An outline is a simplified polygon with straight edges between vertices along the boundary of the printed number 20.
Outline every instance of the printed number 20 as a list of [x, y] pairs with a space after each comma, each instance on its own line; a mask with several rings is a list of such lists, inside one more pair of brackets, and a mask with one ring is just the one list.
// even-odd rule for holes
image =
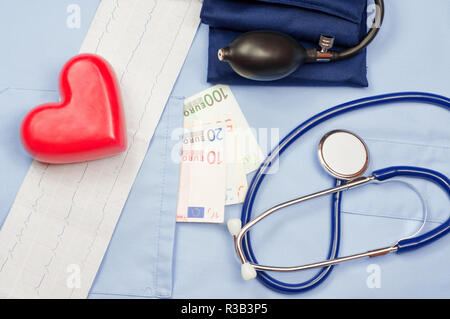
[[208, 138], [211, 142], [217, 139], [217, 140], [221, 140], [223, 139], [222, 132], [222, 128], [216, 128], [215, 130], [213, 129], [209, 129], [207, 132]]

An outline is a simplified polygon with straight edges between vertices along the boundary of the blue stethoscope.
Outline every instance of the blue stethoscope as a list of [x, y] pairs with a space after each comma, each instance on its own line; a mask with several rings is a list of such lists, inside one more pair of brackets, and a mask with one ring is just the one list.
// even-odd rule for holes
[[[242, 264], [241, 269], [242, 276], [245, 280], [256, 278], [269, 288], [283, 293], [294, 293], [309, 290], [323, 282], [331, 272], [335, 264], [364, 257], [373, 257], [394, 252], [400, 253], [415, 249], [439, 239], [450, 231], [450, 218], [444, 223], [430, 231], [420, 235], [418, 234], [399, 240], [395, 245], [345, 257], [338, 257], [338, 253], [340, 240], [342, 191], [372, 182], [383, 182], [398, 177], [414, 177], [428, 180], [438, 185], [450, 196], [450, 182], [446, 176], [433, 170], [418, 167], [404, 166], [395, 166], [374, 171], [371, 176], [365, 177], [361, 176], [365, 169], [361, 169], [357, 174], [346, 176], [341, 175], [330, 168], [331, 173], [336, 179], [336, 186], [325, 190], [280, 204], [273, 207], [252, 219], [252, 209], [257, 192], [270, 168], [272, 163], [294, 142], [309, 130], [326, 121], [342, 114], [368, 107], [394, 102], [418, 102], [432, 104], [450, 110], [450, 98], [433, 94], [417, 92], [407, 92], [375, 96], [353, 101], [336, 106], [314, 116], [301, 124], [285, 137], [260, 166], [249, 187], [242, 210], [241, 219], [232, 219], [228, 221], [228, 229], [233, 236], [236, 252]], [[253, 251], [249, 232], [250, 228], [267, 216], [283, 208], [314, 198], [332, 193], [332, 225], [329, 251], [327, 260], [302, 266], [283, 267], [260, 265]], [[319, 272], [310, 279], [299, 283], [286, 283], [274, 278], [268, 272], [287, 272], [303, 270], [321, 267]], [[344, 130], [337, 133], [346, 133]]]

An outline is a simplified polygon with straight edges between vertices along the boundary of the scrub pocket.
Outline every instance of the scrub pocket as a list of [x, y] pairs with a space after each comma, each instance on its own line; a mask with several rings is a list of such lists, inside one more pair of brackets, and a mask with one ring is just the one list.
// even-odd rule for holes
[[177, 194], [179, 171], [179, 165], [171, 156], [179, 150], [179, 139], [172, 135], [183, 125], [183, 98], [170, 97], [168, 101], [151, 141], [148, 151], [131, 190], [129, 197], [123, 210], [100, 269], [89, 294], [90, 298], [136, 297], [161, 298], [169, 298], [172, 293], [172, 284], [173, 248], [175, 232], [175, 223], [177, 200]]
[[[249, 1], [227, 0], [205, 0], [202, 8], [201, 17], [202, 22], [210, 26], [209, 45], [208, 81], [214, 83], [241, 84], [255, 84], [255, 82], [241, 77], [235, 73], [228, 64], [221, 62], [217, 59], [217, 50], [228, 45], [231, 41], [242, 33], [253, 30], [274, 30], [289, 34], [308, 47], [317, 47], [320, 35], [335, 36], [335, 45], [337, 50], [357, 45], [367, 32], [366, 21], [366, 0], [358, 0], [337, 1], [327, 0], [257, 0]], [[310, 84], [331, 85], [346, 85], [367, 86], [366, 69], [366, 55], [365, 51], [355, 57], [341, 62], [306, 65], [283, 80], [263, 83], [263, 85], [306, 85]]]

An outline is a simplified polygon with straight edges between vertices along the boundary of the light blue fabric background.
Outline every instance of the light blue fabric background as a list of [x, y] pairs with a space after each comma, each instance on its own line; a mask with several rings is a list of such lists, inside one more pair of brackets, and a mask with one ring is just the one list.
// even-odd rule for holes
[[[179, 167], [170, 160], [170, 153], [177, 142], [171, 138], [171, 132], [182, 123], [182, 99], [206, 88], [207, 48], [207, 27], [201, 26], [165, 110], [137, 179], [134, 185], [90, 294], [92, 298], [111, 297], [246, 298], [345, 298], [450, 297], [450, 236], [446, 237], [425, 248], [403, 255], [393, 255], [358, 261], [337, 266], [324, 284], [305, 294], [287, 296], [272, 292], [255, 281], [244, 282], [225, 225], [174, 224]], [[365, 89], [351, 88], [231, 86], [250, 125], [256, 128], [279, 128], [280, 138], [302, 121], [327, 108], [355, 98], [396, 91], [421, 90], [450, 96], [450, 61], [442, 57], [443, 52], [449, 52], [450, 4], [447, 0], [436, 0], [432, 3], [416, 0], [404, 1], [386, 1], [385, 23], [378, 37], [368, 51], [368, 76], [371, 87]], [[0, 219], [5, 218], [31, 161], [21, 147], [18, 133], [21, 119], [34, 105], [58, 99], [57, 79], [60, 68], [69, 57], [77, 53], [99, 1], [86, 0], [66, 1], [43, 0], [35, 4], [25, 0], [13, 1], [0, 0], [0, 33], [3, 43], [0, 57], [0, 182], [3, 186], [0, 196]], [[450, 176], [450, 113], [434, 106], [407, 103], [365, 110], [335, 119], [311, 132], [283, 155], [278, 173], [266, 179], [256, 202], [255, 211], [260, 212], [278, 202], [330, 186], [332, 181], [321, 169], [316, 158], [316, 146], [322, 135], [331, 129], [342, 128], [351, 130], [366, 139], [371, 155], [370, 170], [393, 165], [414, 165], [432, 168]], [[421, 214], [419, 199], [407, 188], [393, 183], [354, 190], [344, 195], [343, 232], [341, 254], [349, 254], [392, 244], [418, 227]], [[329, 197], [288, 209], [260, 224], [253, 232], [255, 251], [262, 263], [288, 265], [315, 261], [326, 255], [329, 238]], [[433, 185], [420, 181], [413, 181], [427, 198], [430, 210], [429, 228], [448, 218], [448, 198]], [[76, 2], [82, 9], [81, 29], [68, 29], [65, 24], [67, 5]], [[373, 263], [380, 272], [381, 288], [369, 288], [367, 283]], [[287, 280], [299, 281], [312, 274], [308, 272], [278, 276]], [[226, 219], [239, 216], [241, 204], [226, 209]]]

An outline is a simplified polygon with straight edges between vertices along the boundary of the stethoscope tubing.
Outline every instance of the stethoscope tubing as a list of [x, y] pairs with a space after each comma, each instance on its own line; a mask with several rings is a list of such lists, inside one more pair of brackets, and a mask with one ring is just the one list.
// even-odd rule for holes
[[[450, 182], [447, 177], [440, 173], [429, 169], [404, 166], [397, 166], [374, 171], [373, 174], [376, 180], [381, 181], [387, 180], [393, 177], [404, 176], [418, 177], [429, 180], [440, 186], [447, 194], [450, 198]], [[421, 235], [411, 238], [400, 240], [396, 245], [398, 253], [409, 251], [431, 243], [450, 232], [450, 217], [445, 222], [433, 229]]]
[[[292, 132], [282, 139], [278, 146], [271, 152], [262, 164], [253, 178], [248, 190], [243, 207], [241, 217], [242, 224], [245, 225], [251, 220], [251, 214], [256, 194], [274, 159], [281, 155], [291, 144], [308, 131], [327, 120], [349, 112], [372, 106], [388, 103], [399, 102], [416, 102], [432, 104], [442, 107], [446, 109], [450, 109], [450, 99], [443, 96], [429, 93], [417, 92], [402, 92], [376, 96], [360, 99], [335, 106], [318, 114], [296, 127]], [[333, 266], [329, 266], [323, 268], [311, 279], [301, 283], [293, 284], [283, 282], [276, 279], [264, 271], [258, 271], [257, 279], [270, 288], [281, 292], [292, 293], [306, 291], [318, 285], [328, 276], [331, 271]], [[435, 240], [450, 231], [450, 219], [433, 231], [420, 236], [402, 241], [398, 242], [398, 250], [403, 251], [412, 249]], [[341, 192], [333, 194], [332, 221], [332, 235], [330, 241], [330, 247], [328, 259], [336, 257], [338, 252], [340, 237], [340, 218]], [[243, 244], [242, 249], [247, 260], [254, 264], [258, 264], [251, 245], [251, 237], [249, 231], [243, 239]], [[430, 179], [442, 186], [446, 186], [442, 181], [442, 176], [437, 177], [429, 172], [422, 177]], [[382, 172], [378, 171], [380, 180], [393, 173], [393, 171], [387, 172]], [[396, 173], [404, 175], [408, 175], [407, 170], [397, 170]], [[448, 179], [446, 182], [448, 189]]]

